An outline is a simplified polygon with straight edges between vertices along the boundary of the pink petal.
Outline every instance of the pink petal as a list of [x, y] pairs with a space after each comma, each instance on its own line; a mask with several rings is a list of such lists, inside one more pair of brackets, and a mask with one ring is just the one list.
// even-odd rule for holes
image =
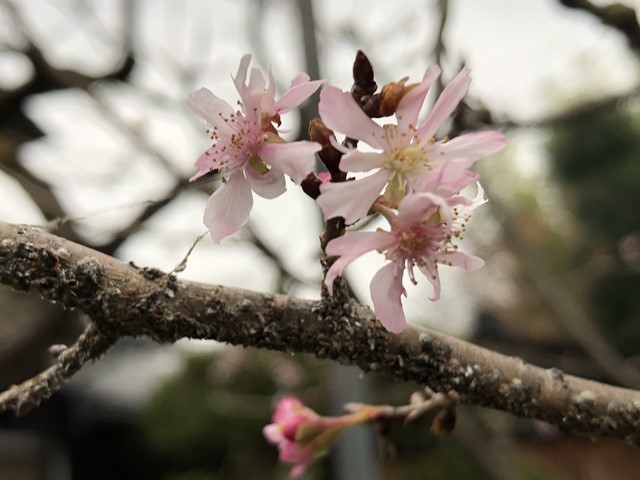
[[327, 171], [317, 172], [317, 177], [320, 179], [321, 183], [329, 183], [331, 180], [331, 176], [330, 172]]
[[323, 212], [324, 218], [328, 219], [336, 217], [343, 217], [348, 225], [367, 215], [369, 209], [380, 193], [385, 185], [389, 180], [391, 172], [384, 170], [380, 170], [374, 174], [358, 180], [338, 183], [328, 183], [320, 186], [321, 195], [315, 200]]
[[456, 194], [479, 178], [479, 174], [468, 171], [469, 162], [464, 160], [452, 160], [443, 164], [441, 168], [434, 171], [430, 172], [415, 180], [412, 184], [414, 191], [418, 193], [425, 192], [430, 192], [443, 197], [449, 197]]
[[484, 197], [484, 190], [479, 182], [477, 182], [477, 193], [475, 198], [473, 199], [469, 205], [469, 210], [475, 209], [476, 208], [481, 205], [485, 204], [488, 200]]
[[452, 113], [464, 96], [471, 81], [468, 68], [464, 68], [444, 89], [425, 122], [417, 129], [417, 136], [426, 144], [434, 135]]
[[236, 76], [232, 78], [238, 92], [242, 97], [244, 93], [246, 86], [246, 79], [248, 68], [253, 55], [247, 54], [242, 57]]
[[395, 263], [390, 263], [378, 271], [373, 278], [370, 285], [370, 292], [377, 318], [385, 329], [393, 333], [400, 333], [406, 326], [406, 322], [401, 301], [401, 295], [407, 295], [402, 283], [402, 278], [403, 268], [396, 276], [397, 266]]
[[309, 408], [305, 407], [303, 403], [295, 397], [289, 395], [284, 397], [279, 400], [273, 413], [273, 422], [278, 424], [291, 422], [296, 418], [300, 416], [300, 412], [303, 411], [307, 413], [311, 412], [315, 416], [315, 412]]
[[447, 203], [451, 206], [463, 205], [465, 209], [465, 212], [469, 212], [482, 205], [489, 201], [484, 197], [484, 190], [479, 182], [476, 182], [477, 188], [477, 192], [476, 196], [472, 199], [463, 195], [459, 195], [453, 196], [447, 199]]
[[317, 143], [308, 141], [298, 141], [300, 142], [284, 143], [280, 144], [274, 143], [266, 143], [261, 145], [258, 151], [258, 154], [262, 160], [288, 175], [295, 183], [300, 184], [314, 168], [315, 162], [315, 153], [321, 149], [321, 145]]
[[252, 68], [250, 76], [247, 90], [249, 94], [253, 97], [260, 96], [265, 93], [266, 87], [266, 81], [263, 74], [260, 70], [256, 68]]
[[429, 300], [434, 301], [439, 300], [441, 293], [441, 286], [437, 264], [434, 260], [425, 258], [424, 261], [424, 265], [419, 266], [420, 271], [421, 271], [433, 286], [433, 293]]
[[271, 69], [270, 69], [268, 74], [269, 80], [267, 88], [265, 94], [271, 98], [275, 98], [275, 82]]
[[[324, 81], [322, 80], [301, 82], [294, 84], [294, 83], [300, 76], [300, 75], [292, 80], [292, 85], [275, 104], [275, 108], [278, 113], [284, 114], [297, 107], [309, 97], [321, 86]], [[308, 79], [308, 77], [305, 73], [306, 78]]]
[[269, 96], [266, 92], [261, 93], [255, 97], [260, 99], [260, 112], [270, 117], [274, 116], [277, 112], [276, 110], [275, 99], [273, 96]]
[[290, 475], [294, 478], [298, 477], [305, 471], [308, 466], [314, 459], [314, 453], [313, 444], [310, 444], [303, 448], [298, 444], [287, 442], [280, 451], [280, 461], [287, 463], [293, 463], [295, 464], [292, 469]]
[[476, 270], [480, 268], [485, 264], [484, 260], [479, 257], [459, 251], [438, 255], [438, 261], [441, 263], [463, 268], [470, 271]]
[[267, 441], [275, 445], [285, 440], [285, 439], [282, 433], [282, 429], [280, 425], [276, 424], [271, 424], [264, 426], [262, 432]]
[[340, 169], [344, 172], [366, 172], [381, 167], [386, 157], [382, 153], [368, 152], [364, 152], [354, 149], [351, 150], [342, 157], [340, 163]]
[[291, 478], [296, 478], [303, 474], [306, 469], [307, 465], [307, 463], [303, 463], [301, 464], [295, 465], [292, 469], [290, 473]]
[[274, 99], [265, 96], [266, 81], [262, 73], [254, 67], [251, 71], [248, 85], [243, 85], [241, 89], [242, 110], [247, 118], [259, 123], [263, 107], [273, 109]]
[[439, 142], [428, 149], [430, 155], [443, 162], [455, 159], [464, 159], [469, 161], [468, 166], [480, 159], [491, 155], [503, 149], [506, 145], [506, 138], [502, 133], [495, 131], [486, 131], [484, 132], [478, 132], [462, 135], [445, 142]]
[[398, 130], [403, 131], [411, 130], [416, 127], [417, 119], [424, 102], [426, 95], [440, 74], [441, 70], [437, 65], [428, 68], [424, 74], [422, 82], [414, 88], [402, 98], [397, 107], [395, 115], [398, 121]]
[[277, 197], [286, 191], [286, 187], [284, 175], [279, 169], [273, 167], [265, 174], [260, 174], [250, 167], [246, 167], [245, 171], [247, 178], [252, 190], [263, 198], [270, 199]]
[[195, 164], [199, 171], [188, 180], [193, 181], [219, 167], [219, 159], [213, 156], [213, 150], [214, 149], [210, 148], [199, 156], [195, 163]]
[[290, 83], [290, 88], [293, 87], [306, 83], [310, 81], [310, 78], [308, 74], [304, 72], [300, 72], [299, 74], [294, 77]]
[[384, 130], [367, 116], [356, 103], [350, 94], [342, 91], [335, 87], [328, 85], [322, 91], [320, 95], [319, 110], [320, 115], [325, 125], [332, 130], [342, 133], [348, 137], [363, 141], [372, 146], [379, 149], [383, 149]]
[[235, 171], [230, 177], [228, 181], [222, 185], [210, 196], [206, 204], [203, 222], [209, 228], [211, 237], [215, 243], [219, 243], [223, 239], [239, 230], [247, 222], [253, 203], [250, 185], [244, 176], [241, 171]]
[[234, 113], [232, 107], [226, 102], [218, 97], [209, 90], [205, 88], [201, 88], [190, 95], [187, 99], [187, 104], [191, 107], [193, 111], [206, 121], [211, 127], [216, 127], [221, 134], [229, 133], [230, 136], [231, 129], [225, 121], [223, 117], [227, 118]]
[[439, 209], [448, 206], [443, 198], [431, 193], [414, 193], [404, 197], [400, 202], [398, 207], [397, 228], [409, 228], [415, 224], [422, 222], [430, 217]]
[[292, 415], [296, 410], [304, 407], [303, 403], [297, 398], [293, 396], [283, 396], [278, 402], [276, 406], [274, 411], [273, 418], [274, 423], [279, 423], [290, 420]]
[[328, 271], [325, 279], [325, 283], [330, 294], [333, 294], [333, 284], [336, 278], [341, 275], [345, 267], [357, 258], [370, 251], [380, 249], [390, 245], [395, 242], [395, 237], [388, 232], [380, 231], [374, 232], [347, 232], [342, 236], [332, 240], [328, 243], [325, 250], [328, 256], [340, 256], [333, 264]]

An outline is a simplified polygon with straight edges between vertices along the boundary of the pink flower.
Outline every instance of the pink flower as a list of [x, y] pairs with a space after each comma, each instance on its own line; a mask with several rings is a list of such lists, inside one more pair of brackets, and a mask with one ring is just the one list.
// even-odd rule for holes
[[341, 216], [350, 224], [367, 215], [369, 209], [385, 187], [383, 198], [388, 206], [394, 209], [405, 195], [416, 190], [416, 183], [425, 174], [437, 171], [450, 161], [455, 160], [466, 169], [479, 159], [497, 152], [505, 146], [505, 138], [501, 133], [492, 131], [466, 134], [453, 139], [435, 140], [434, 135], [452, 113], [465, 94], [470, 82], [469, 70], [465, 68], [447, 85], [424, 122], [418, 126], [417, 119], [427, 94], [440, 73], [440, 68], [433, 66], [426, 70], [422, 81], [406, 93], [399, 102], [395, 114], [397, 123], [380, 126], [364, 114], [350, 94], [331, 86], [325, 87], [320, 96], [319, 112], [325, 125], [332, 130], [363, 142], [374, 148], [375, 152], [365, 152], [355, 149], [345, 151], [340, 163], [340, 169], [345, 172], [366, 172], [378, 170], [373, 174], [351, 182], [331, 183], [320, 186], [321, 194], [316, 200], [323, 212], [325, 219]]
[[273, 417], [273, 423], [264, 427], [263, 433], [269, 442], [278, 446], [280, 454], [280, 461], [294, 464], [291, 474], [293, 478], [301, 475], [309, 464], [314, 460], [314, 447], [311, 442], [305, 446], [296, 442], [296, 434], [299, 426], [306, 424], [313, 424], [318, 422], [320, 418], [314, 411], [306, 407], [297, 399], [293, 397], [284, 397], [277, 405]]
[[288, 175], [294, 182], [299, 183], [313, 170], [315, 154], [321, 148], [319, 144], [306, 141], [287, 143], [279, 136], [276, 126], [280, 124], [280, 115], [288, 112], [299, 105], [319, 88], [323, 81], [309, 81], [308, 75], [301, 73], [292, 80], [290, 87], [279, 100], [275, 101], [275, 86], [272, 78], [267, 82], [259, 70], [253, 68], [247, 84], [246, 80], [251, 56], [246, 54], [242, 59], [234, 81], [241, 98], [241, 110], [237, 111], [206, 88], [202, 88], [188, 97], [187, 104], [207, 122], [213, 145], [197, 159], [198, 173], [192, 177], [192, 181], [216, 169], [222, 175], [223, 183], [210, 197], [205, 208], [204, 221], [216, 243], [240, 229], [247, 221], [253, 204], [252, 191], [265, 198], [274, 198], [286, 191], [284, 174]]
[[277, 445], [280, 453], [279, 458], [281, 462], [294, 464], [290, 474], [293, 478], [301, 475], [310, 463], [328, 453], [329, 449], [340, 433], [346, 428], [353, 425], [374, 419], [378, 412], [373, 409], [363, 409], [355, 413], [338, 417], [323, 417], [304, 405], [297, 398], [288, 396], [281, 399], [276, 406], [272, 420], [274, 422], [264, 427], [263, 434], [270, 443]]
[[[385, 329], [396, 334], [407, 327], [400, 296], [407, 295], [402, 282], [405, 268], [411, 282], [416, 284], [415, 267], [433, 284], [432, 302], [439, 299], [441, 289], [437, 264], [462, 267], [470, 271], [479, 268], [485, 263], [480, 258], [459, 251], [454, 239], [461, 238], [470, 217], [469, 212], [485, 202], [480, 184], [477, 197], [472, 200], [461, 195], [449, 196], [470, 180], [457, 169], [449, 167], [433, 174], [426, 182], [435, 190], [444, 193], [444, 197], [431, 193], [416, 193], [408, 195], [401, 200], [396, 213], [389, 209], [383, 209], [382, 214], [390, 221], [391, 231], [378, 230], [374, 232], [349, 232], [329, 242], [325, 250], [328, 255], [339, 256], [327, 273], [325, 283], [331, 295], [333, 291], [333, 283], [348, 264], [365, 253], [374, 250], [382, 251], [389, 262], [376, 273], [370, 284], [370, 292], [376, 315]], [[438, 176], [448, 182], [438, 183]]]

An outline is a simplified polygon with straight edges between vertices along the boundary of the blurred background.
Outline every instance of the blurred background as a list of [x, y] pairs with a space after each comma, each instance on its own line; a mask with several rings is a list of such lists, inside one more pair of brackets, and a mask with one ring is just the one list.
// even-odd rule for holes
[[[603, 1], [409, 0], [398, 2], [379, 0], [127, 0], [104, 2], [96, 0], [3, 1], [0, 6], [0, 220], [45, 225], [54, 233], [139, 265], [172, 270], [205, 228], [201, 221], [205, 201], [219, 181], [213, 177], [189, 185], [195, 159], [208, 146], [203, 123], [185, 107], [185, 96], [204, 85], [233, 105], [237, 98], [231, 79], [243, 54], [252, 52], [256, 66], [273, 72], [280, 93], [300, 70], [349, 90], [352, 60], [361, 48], [373, 63], [378, 85], [407, 76], [417, 82], [428, 65], [441, 64], [445, 84], [466, 64], [474, 79], [465, 103], [443, 134], [493, 128], [507, 133], [509, 148], [478, 165], [490, 202], [475, 214], [464, 248], [486, 259], [486, 267], [472, 274], [443, 270], [443, 299], [432, 305], [427, 281], [410, 291], [405, 303], [409, 321], [443, 331], [537, 364], [627, 387], [640, 387], [640, 33], [633, 0], [618, 5]], [[338, 414], [346, 401], [403, 404], [417, 387], [310, 358], [185, 340], [165, 347], [140, 339], [124, 339], [99, 363], [86, 368], [44, 406], [23, 418], [0, 414], [0, 480], [132, 479], [189, 480], [287, 478], [289, 467], [277, 465], [277, 450], [264, 441], [260, 428], [269, 423], [274, 397], [293, 392], [322, 414]], [[310, 467], [304, 479], [637, 479], [640, 471], [639, 452], [616, 441], [568, 438], [548, 425], [481, 409], [459, 408], [458, 426], [450, 438], [434, 437], [427, 422], [382, 432], [367, 427], [351, 430], [327, 460]], [[180, 278], [313, 298], [319, 298], [318, 236], [323, 225], [313, 202], [290, 183], [286, 194], [268, 203], [257, 197], [249, 226], [217, 246], [207, 237], [196, 246]], [[86, 320], [80, 314], [0, 288], [0, 388], [24, 380], [49, 365], [48, 346], [73, 343]], [[346, 274], [359, 299], [368, 303], [368, 283], [382, 260], [374, 255], [358, 260]], [[307, 121], [316, 114], [311, 101], [302, 110], [284, 117], [289, 139], [305, 138]]]

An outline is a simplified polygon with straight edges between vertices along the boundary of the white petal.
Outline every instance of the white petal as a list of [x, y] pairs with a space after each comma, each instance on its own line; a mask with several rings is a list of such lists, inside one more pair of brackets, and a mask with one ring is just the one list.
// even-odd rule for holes
[[439, 209], [449, 207], [444, 199], [431, 193], [415, 193], [405, 196], [400, 202], [398, 208], [398, 213], [396, 225], [400, 228], [409, 228], [416, 223], [422, 222], [430, 217]]
[[480, 268], [485, 264], [484, 260], [479, 257], [459, 251], [458, 251], [438, 255], [438, 261], [441, 263], [463, 268], [470, 271], [476, 270]]
[[428, 155], [437, 161], [442, 162], [459, 159], [464, 159], [468, 161], [468, 167], [479, 159], [489, 156], [503, 149], [506, 145], [506, 138], [502, 133], [495, 131], [487, 131], [483, 132], [476, 132], [462, 135], [445, 142], [438, 142], [428, 149]]
[[363, 141], [372, 146], [379, 149], [383, 148], [384, 130], [369, 118], [356, 103], [350, 94], [342, 91], [335, 87], [328, 85], [322, 91], [320, 95], [319, 112], [324, 124], [330, 129], [343, 134], [348, 137]]
[[378, 271], [373, 278], [370, 285], [370, 292], [376, 315], [384, 328], [390, 332], [394, 333], [398, 333], [406, 328], [406, 322], [401, 301], [401, 294], [406, 296], [406, 292], [402, 284], [402, 276], [404, 269], [398, 271], [396, 263], [390, 263]]
[[322, 79], [310, 82], [300, 82], [294, 85], [292, 81], [292, 85], [275, 104], [275, 108], [278, 113], [284, 114], [297, 107], [309, 97], [321, 86], [324, 81]]
[[233, 77], [234, 83], [239, 94], [242, 96], [246, 87], [246, 80], [248, 68], [253, 55], [247, 54], [242, 57], [237, 73], [235, 77]]
[[465, 95], [471, 80], [469, 74], [469, 68], [464, 68], [444, 89], [424, 123], [418, 128], [417, 135], [425, 143], [429, 141], [452, 113]]
[[199, 156], [194, 165], [200, 170], [190, 178], [189, 181], [193, 181], [199, 178], [204, 175], [209, 173], [218, 167], [219, 165], [216, 158], [212, 154], [212, 149], [210, 148]]
[[429, 300], [434, 301], [439, 300], [441, 293], [441, 286], [438, 269], [438, 265], [434, 260], [430, 259], [425, 259], [425, 265], [419, 266], [419, 270], [425, 275], [433, 287], [433, 293]]
[[252, 68], [248, 86], [248, 92], [253, 96], [262, 96], [266, 89], [267, 83], [264, 76], [260, 70], [256, 68]]
[[374, 174], [358, 180], [338, 183], [328, 183], [320, 186], [321, 195], [316, 200], [323, 212], [324, 218], [328, 219], [336, 217], [344, 217], [346, 224], [351, 224], [366, 216], [372, 204], [377, 198], [390, 177], [391, 173], [385, 170], [381, 170]]
[[253, 191], [262, 197], [268, 199], [276, 198], [277, 197], [286, 191], [286, 187], [284, 175], [281, 171], [276, 168], [272, 168], [265, 174], [257, 173], [253, 168], [249, 167], [245, 169], [246, 177]]
[[368, 152], [362, 152], [354, 149], [351, 150], [342, 157], [340, 163], [340, 169], [344, 172], [366, 172], [381, 167], [386, 157], [382, 153]]
[[190, 95], [187, 99], [187, 103], [192, 109], [196, 113], [207, 122], [210, 126], [215, 127], [223, 134], [230, 134], [231, 130], [222, 117], [229, 118], [234, 112], [231, 106], [226, 102], [218, 97], [209, 90], [205, 88], [201, 88]]
[[375, 232], [347, 232], [341, 237], [332, 240], [327, 244], [326, 251], [327, 255], [334, 256], [341, 256], [332, 265], [326, 275], [325, 283], [331, 295], [333, 292], [333, 284], [336, 277], [341, 275], [345, 267], [357, 258], [370, 251], [380, 249], [390, 245], [395, 241], [395, 237], [387, 232], [377, 231]]
[[206, 205], [203, 220], [205, 225], [209, 228], [211, 237], [215, 243], [219, 243], [223, 239], [239, 230], [247, 222], [253, 203], [251, 189], [248, 182], [241, 171], [234, 172], [226, 183], [220, 186], [209, 198]]
[[398, 121], [398, 129], [403, 132], [410, 130], [409, 126], [416, 127], [417, 119], [424, 102], [426, 95], [440, 74], [441, 70], [437, 65], [428, 68], [424, 74], [422, 82], [415, 87], [400, 100], [395, 114]]
[[300, 141], [289, 143], [266, 143], [261, 145], [257, 153], [263, 161], [275, 167], [289, 176], [295, 183], [299, 184], [305, 179], [307, 175], [313, 171], [315, 163], [315, 153], [322, 148], [320, 144], [308, 141]]
[[450, 197], [456, 194], [479, 178], [479, 174], [467, 170], [468, 163], [465, 161], [453, 160], [443, 164], [441, 168], [426, 174], [416, 179], [412, 183], [412, 187], [416, 193], [430, 192], [443, 197]]

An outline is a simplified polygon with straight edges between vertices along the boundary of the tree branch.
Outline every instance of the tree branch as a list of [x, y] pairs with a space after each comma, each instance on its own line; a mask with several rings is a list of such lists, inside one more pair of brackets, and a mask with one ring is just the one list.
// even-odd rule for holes
[[640, 53], [640, 26], [634, 9], [621, 3], [600, 6], [590, 2], [589, 0], [559, 0], [559, 3], [569, 8], [581, 10], [588, 12], [598, 18], [602, 23], [615, 29], [625, 36], [630, 46], [636, 53]]
[[62, 387], [67, 380], [89, 361], [99, 358], [115, 343], [116, 337], [107, 336], [101, 333], [94, 323], [90, 323], [74, 345], [65, 349], [59, 354], [55, 363], [46, 370], [19, 385], [14, 385], [0, 394], [0, 411], [14, 410], [17, 415], [22, 415], [39, 406], [41, 402], [49, 398]]
[[[357, 304], [328, 305], [309, 300], [178, 280], [155, 269], [142, 269], [29, 226], [0, 223], [0, 283], [22, 291], [36, 290], [45, 298], [86, 312], [105, 338], [145, 335], [159, 342], [172, 342], [184, 337], [212, 339], [232, 344], [290, 352], [308, 353], [359, 367], [365, 371], [377, 371], [426, 385], [438, 392], [456, 391], [463, 402], [502, 410], [518, 416], [543, 420], [567, 431], [623, 438], [634, 444], [640, 443], [640, 392], [611, 386], [565, 374], [557, 369], [543, 369], [529, 364], [516, 357], [508, 357], [426, 329], [410, 327], [397, 336], [382, 330], [369, 308]], [[2, 408], [15, 408], [11, 403]]]

